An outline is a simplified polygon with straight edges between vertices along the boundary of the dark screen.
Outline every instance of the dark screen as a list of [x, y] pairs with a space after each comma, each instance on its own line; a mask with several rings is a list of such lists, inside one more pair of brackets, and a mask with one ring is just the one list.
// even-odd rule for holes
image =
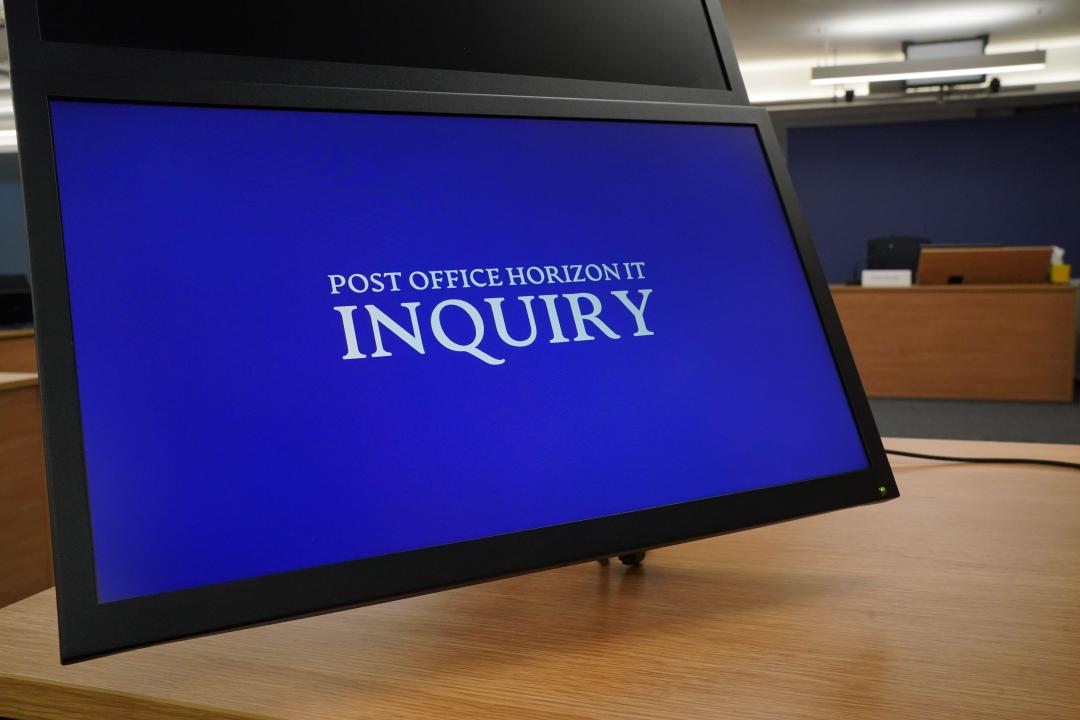
[[141, 0], [39, 0], [39, 10], [43, 40], [119, 47], [455, 70], [725, 90], [729, 89], [702, 0], [374, 0], [310, 0], [300, 3], [268, 3], [255, 0], [194, 0], [176, 3], [160, 3]]

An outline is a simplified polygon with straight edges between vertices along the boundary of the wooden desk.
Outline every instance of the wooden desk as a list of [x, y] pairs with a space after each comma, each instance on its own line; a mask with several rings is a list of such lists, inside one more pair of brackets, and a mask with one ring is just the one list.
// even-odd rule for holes
[[[0, 714], [20, 718], [320, 718], [621, 719], [706, 718], [850, 718], [855, 719], [1078, 718], [1080, 709], [1080, 473], [1032, 466], [964, 466], [900, 459], [896, 463], [902, 499], [657, 551], [637, 570], [588, 564], [367, 608], [151, 648], [64, 667], [59, 666], [52, 590], [0, 610]], [[978, 454], [1016, 453], [1080, 460], [1080, 447], [896, 440], [898, 448]]]
[[4, 371], [37, 373], [34, 329], [25, 329], [23, 330], [0, 330], [0, 370]]
[[51, 551], [45, 479], [41, 419], [37, 375], [30, 373], [0, 373], [0, 607], [38, 592], [52, 585]]
[[1076, 287], [1041, 285], [917, 286], [909, 288], [866, 288], [850, 286], [832, 286], [832, 294], [866, 391], [870, 396], [1005, 400], [1072, 401], [1073, 395], [1077, 333]]

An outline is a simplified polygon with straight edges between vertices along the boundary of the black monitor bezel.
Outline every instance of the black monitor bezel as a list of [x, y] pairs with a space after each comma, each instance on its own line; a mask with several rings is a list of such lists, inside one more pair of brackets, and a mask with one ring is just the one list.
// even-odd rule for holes
[[185, 87], [195, 83], [225, 81], [257, 83], [458, 93], [593, 98], [742, 105], [748, 104], [747, 92], [718, 0], [701, 0], [727, 89], [658, 85], [412, 67], [378, 66], [336, 62], [155, 50], [42, 40], [36, 0], [6, 0], [8, 32], [14, 71], [43, 70], [47, 72], [148, 79], [158, 83]]
[[[27, 217], [34, 296], [62, 662], [68, 663], [144, 645], [370, 604], [695, 539], [897, 497], [898, 492], [776, 140], [765, 110], [678, 102], [513, 96], [496, 93], [368, 89], [223, 79], [184, 81], [178, 78], [110, 77], [101, 73], [42, 70], [19, 65], [15, 73], [16, 110]], [[868, 470], [490, 538], [101, 604], [97, 597], [74, 348], [48, 102], [51, 98], [221, 106], [383, 112], [728, 124], [754, 126], [760, 138], [870, 464]], [[472, 79], [482, 87], [486, 78]]]

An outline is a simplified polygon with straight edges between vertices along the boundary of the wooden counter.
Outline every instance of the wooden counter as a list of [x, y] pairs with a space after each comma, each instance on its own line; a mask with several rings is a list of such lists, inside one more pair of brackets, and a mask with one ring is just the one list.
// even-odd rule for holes
[[1073, 397], [1077, 335], [1077, 291], [1076, 287], [1043, 285], [960, 285], [952, 286], [915, 286], [908, 288], [866, 288], [851, 286], [832, 286], [832, 294], [865, 389], [870, 396], [1004, 400], [1071, 401]]
[[52, 572], [40, 409], [37, 376], [31, 373], [0, 373], [0, 607], [38, 592], [52, 585]]
[[[59, 666], [53, 591], [44, 592], [0, 611], [0, 716], [39, 720], [74, 717], [131, 719], [287, 718], [291, 720], [393, 718], [693, 720], [874, 719], [964, 720], [968, 718], [1076, 720], [1080, 710], [1080, 472], [1032, 466], [955, 465], [899, 458], [894, 463], [902, 496], [898, 501], [809, 518], [657, 551], [636, 571], [590, 563], [377, 606], [139, 650], [70, 666]], [[979, 455], [1024, 455], [1080, 461], [1078, 446], [896, 440], [886, 443], [901, 449]]]
[[19, 330], [0, 330], [0, 371], [37, 373], [34, 329], [21, 329]]

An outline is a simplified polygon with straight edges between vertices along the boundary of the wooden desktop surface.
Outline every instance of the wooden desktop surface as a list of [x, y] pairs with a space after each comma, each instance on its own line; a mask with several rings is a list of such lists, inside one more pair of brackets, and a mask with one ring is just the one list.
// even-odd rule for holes
[[1077, 290], [1074, 286], [1032, 285], [948, 285], [895, 288], [831, 287], [833, 298], [866, 392], [872, 396], [1071, 402], [1073, 396], [1077, 334]]
[[[901, 499], [656, 551], [636, 570], [587, 564], [356, 610], [150, 648], [65, 667], [58, 665], [53, 590], [0, 610], [0, 714], [20, 718], [404, 718], [504, 719], [823, 718], [837, 719], [1080, 718], [1080, 472], [1031, 466], [972, 466], [896, 458]], [[1080, 447], [892, 439], [894, 448], [983, 455], [1014, 454], [1080, 461]]]

